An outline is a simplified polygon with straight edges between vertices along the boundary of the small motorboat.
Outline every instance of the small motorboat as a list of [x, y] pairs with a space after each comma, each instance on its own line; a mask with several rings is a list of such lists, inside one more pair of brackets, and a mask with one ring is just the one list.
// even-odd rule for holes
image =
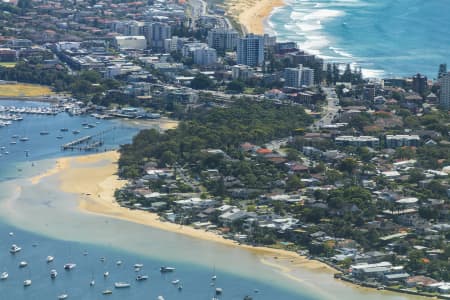
[[54, 279], [56, 278], [58, 274], [56, 270], [54, 269], [53, 268], [50, 272], [50, 276], [53, 280]]
[[9, 249], [10, 253], [14, 254], [21, 251], [22, 248], [20, 247], [15, 244], [13, 244], [10, 249], [10, 251]]
[[176, 270], [175, 268], [171, 267], [162, 266], [161, 268], [160, 266], [160, 272], [163, 273], [172, 272]]
[[64, 265], [64, 269], [66, 270], [70, 270], [76, 267], [76, 264], [72, 263], [68, 263]]
[[33, 282], [29, 279], [25, 280], [23, 283], [24, 287], [30, 286], [32, 283]]
[[116, 287], [114, 288], [129, 288], [131, 286], [130, 283], [124, 282], [115, 282], [114, 286]]
[[58, 299], [67, 299], [68, 298], [68, 294], [62, 294], [58, 296]]
[[136, 277], [136, 281], [143, 281], [148, 279], [150, 277], [146, 275], [139, 275]]
[[22, 268], [26, 267], [28, 264], [26, 261], [22, 261], [19, 263], [19, 267]]
[[47, 256], [46, 261], [48, 263], [52, 262], [54, 259], [54, 257], [52, 256]]
[[173, 285], [176, 285], [180, 283], [180, 280], [178, 279], [174, 280], [171, 282]]
[[112, 294], [112, 291], [110, 290], [106, 290], [102, 291], [102, 294], [104, 295], [108, 295]]
[[0, 280], [6, 280], [9, 276], [10, 275], [6, 272], [2, 272], [0, 275]]
[[104, 272], [103, 276], [106, 277], [107, 277], [109, 276], [109, 272], [107, 271], [105, 272]]

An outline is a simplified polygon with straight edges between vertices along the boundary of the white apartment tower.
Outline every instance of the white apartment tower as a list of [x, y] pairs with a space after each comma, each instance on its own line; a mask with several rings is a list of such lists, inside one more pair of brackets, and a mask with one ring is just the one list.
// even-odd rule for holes
[[297, 68], [285, 68], [284, 73], [285, 84], [283, 85], [286, 87], [296, 88], [300, 88], [305, 86], [308, 87], [314, 85], [314, 70], [306, 67], [304, 67], [300, 64]]
[[199, 48], [194, 50], [193, 53], [193, 59], [195, 64], [204, 66], [216, 64], [217, 62], [217, 54], [215, 49], [207, 47], [203, 48]]

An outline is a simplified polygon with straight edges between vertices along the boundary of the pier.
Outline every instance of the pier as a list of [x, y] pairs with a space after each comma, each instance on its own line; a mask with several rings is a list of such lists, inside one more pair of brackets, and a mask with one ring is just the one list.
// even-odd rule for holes
[[81, 138], [80, 138], [65, 144], [61, 146], [62, 150], [73, 150], [81, 145], [81, 144], [86, 143], [92, 139], [92, 136], [86, 136]]
[[95, 134], [82, 137], [62, 145], [61, 148], [62, 151], [71, 150], [85, 151], [89, 151], [98, 150], [104, 143], [103, 139], [103, 135], [117, 128], [115, 127], [111, 127], [113, 128], [110, 128]]

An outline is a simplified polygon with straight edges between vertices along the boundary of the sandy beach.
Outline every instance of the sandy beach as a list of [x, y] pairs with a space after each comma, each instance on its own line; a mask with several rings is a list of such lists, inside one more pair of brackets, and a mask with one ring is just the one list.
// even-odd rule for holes
[[246, 33], [264, 34], [264, 22], [268, 16], [269, 17], [272, 12], [274, 8], [279, 7], [285, 5], [283, 0], [228, 0], [224, 3], [226, 4], [227, 15], [232, 18], [243, 27], [243, 31]]
[[[61, 190], [67, 193], [77, 194], [79, 199], [78, 208], [83, 212], [111, 217], [185, 235], [190, 237], [219, 243], [226, 246], [243, 248], [260, 256], [263, 263], [273, 266], [284, 272], [289, 272], [291, 268], [304, 268], [329, 272], [331, 274], [335, 272], [332, 268], [319, 262], [308, 259], [293, 252], [263, 247], [254, 247], [246, 245], [240, 245], [233, 241], [225, 239], [214, 233], [196, 229], [189, 226], [181, 226], [173, 223], [161, 221], [157, 214], [122, 207], [115, 201], [114, 194], [115, 190], [124, 186], [127, 182], [116, 176], [119, 153], [115, 151], [110, 151], [85, 156], [60, 158], [56, 161], [55, 166], [44, 173], [30, 179], [32, 184], [38, 184], [42, 179], [52, 176], [56, 176], [60, 183]], [[281, 262], [290, 262], [285, 265]]]
[[[330, 284], [339, 284], [332, 278], [336, 270], [321, 262], [309, 259], [296, 253], [284, 250], [265, 247], [255, 247], [239, 244], [233, 241], [225, 239], [215, 233], [195, 229], [189, 226], [182, 226], [168, 222], [161, 221], [157, 214], [122, 207], [115, 201], [114, 194], [115, 190], [124, 186], [127, 182], [117, 177], [117, 162], [119, 158], [119, 153], [115, 151], [111, 151], [76, 157], [66, 157], [58, 159], [53, 167], [42, 174], [29, 179], [31, 184], [36, 185], [44, 179], [50, 177], [59, 183], [59, 188], [64, 192], [77, 195], [78, 201], [77, 207], [80, 212], [95, 215], [100, 215], [143, 225], [183, 235], [189, 237], [221, 244], [226, 247], [240, 248], [250, 252], [257, 256], [260, 262], [273, 269], [291, 280], [304, 284], [310, 285], [317, 293], [321, 292], [320, 285], [315, 285], [310, 278], [305, 280], [304, 275], [312, 272]], [[373, 295], [378, 293], [398, 295], [394, 293], [385, 291], [378, 291], [342, 282], [341, 284], [348, 285], [362, 293]], [[397, 299], [420, 299], [412, 296], [402, 297]]]

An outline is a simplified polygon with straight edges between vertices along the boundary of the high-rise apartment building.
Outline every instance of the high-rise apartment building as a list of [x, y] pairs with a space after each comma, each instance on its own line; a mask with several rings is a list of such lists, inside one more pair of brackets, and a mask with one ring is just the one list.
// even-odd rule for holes
[[440, 105], [443, 109], [450, 109], [450, 72], [446, 72], [448, 73], [443, 73], [440, 79], [439, 78], [440, 90], [440, 95], [439, 99]]
[[234, 29], [218, 28], [214, 28], [209, 31], [207, 38], [208, 46], [215, 49], [220, 52], [231, 51], [235, 50], [237, 46], [238, 37], [238, 33]]
[[250, 66], [259, 66], [263, 64], [264, 60], [264, 37], [257, 35], [250, 34], [245, 37], [238, 39], [237, 50], [237, 63]]

